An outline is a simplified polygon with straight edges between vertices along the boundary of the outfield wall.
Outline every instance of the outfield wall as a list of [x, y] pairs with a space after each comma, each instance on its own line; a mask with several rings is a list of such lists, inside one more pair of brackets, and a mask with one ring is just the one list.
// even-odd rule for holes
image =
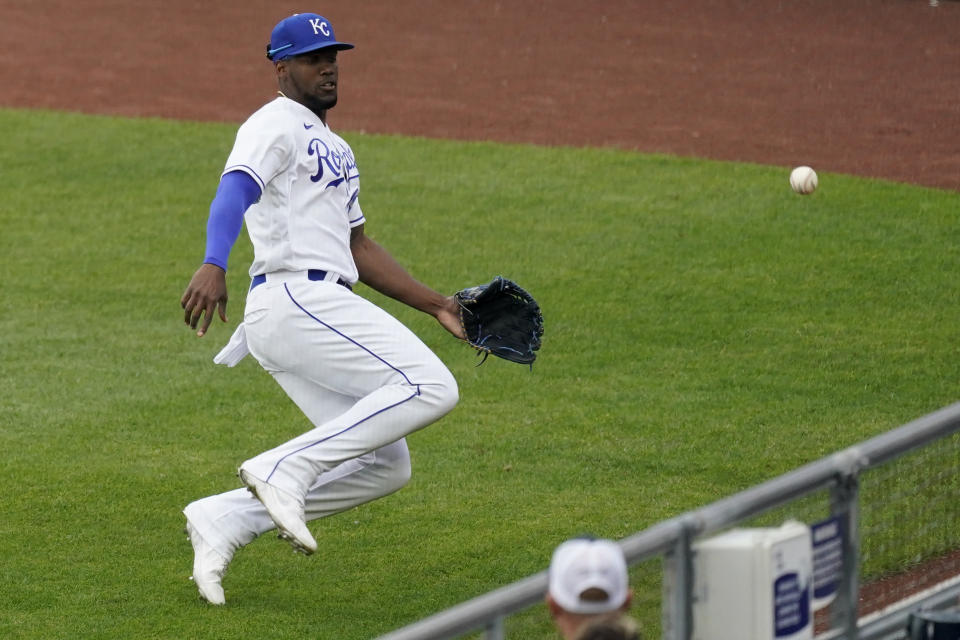
[[[893, 430], [707, 506], [659, 523], [620, 542], [632, 570], [641, 565], [663, 573], [661, 594], [636, 594], [641, 597], [660, 597], [663, 614], [661, 636], [664, 640], [687, 640], [693, 637], [694, 544], [733, 527], [770, 527], [792, 518], [808, 525], [835, 524], [836, 572], [825, 589], [828, 603], [817, 612], [814, 623], [816, 640], [904, 638], [908, 613], [918, 608], [934, 609], [960, 605], [960, 405], [956, 403]], [[503, 640], [506, 617], [542, 602], [547, 586], [547, 571], [542, 572], [473, 599], [381, 637], [381, 640], [433, 640], [453, 638], [481, 629], [488, 640]]]

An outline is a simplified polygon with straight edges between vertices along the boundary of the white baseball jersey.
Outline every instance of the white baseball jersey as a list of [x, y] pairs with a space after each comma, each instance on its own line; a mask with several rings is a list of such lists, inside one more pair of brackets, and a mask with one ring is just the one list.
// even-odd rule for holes
[[349, 246], [351, 228], [365, 222], [359, 203], [359, 175], [352, 149], [309, 109], [296, 101], [280, 96], [254, 113], [240, 128], [223, 174], [237, 170], [247, 173], [261, 186], [261, 199], [246, 211], [245, 222], [254, 250], [254, 259], [249, 272], [251, 276], [278, 271], [300, 271], [318, 269], [339, 274], [346, 282], [355, 283], [359, 277]]

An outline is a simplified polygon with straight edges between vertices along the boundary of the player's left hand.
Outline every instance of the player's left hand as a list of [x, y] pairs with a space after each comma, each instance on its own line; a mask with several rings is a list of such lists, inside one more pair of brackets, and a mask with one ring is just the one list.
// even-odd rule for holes
[[185, 310], [184, 317], [185, 324], [189, 325], [192, 329], [196, 329], [203, 315], [203, 322], [197, 332], [197, 337], [202, 337], [206, 332], [212, 321], [215, 306], [222, 321], [227, 322], [226, 312], [227, 298], [228, 300], [225, 271], [216, 265], [204, 263], [195, 273], [181, 299], [181, 306]]
[[453, 295], [446, 299], [446, 304], [443, 308], [439, 310], [435, 317], [441, 325], [456, 337], [462, 340], [467, 339], [460, 320], [459, 307]]

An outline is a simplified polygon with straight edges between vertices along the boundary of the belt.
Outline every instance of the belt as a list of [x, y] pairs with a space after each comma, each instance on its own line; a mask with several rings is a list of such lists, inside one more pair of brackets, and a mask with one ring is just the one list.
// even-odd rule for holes
[[[312, 281], [326, 281], [327, 272], [323, 270], [315, 269], [310, 269], [307, 273], [308, 279]], [[252, 278], [250, 290], [251, 290], [266, 282], [266, 274], [259, 274]], [[346, 281], [341, 278], [337, 278], [336, 284], [340, 285], [352, 291], [352, 286]]]

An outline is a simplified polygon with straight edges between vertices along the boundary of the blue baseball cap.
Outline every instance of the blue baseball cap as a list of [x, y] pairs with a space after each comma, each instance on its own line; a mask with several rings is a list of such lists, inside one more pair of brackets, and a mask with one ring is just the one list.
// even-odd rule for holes
[[267, 49], [267, 58], [273, 61], [281, 60], [307, 52], [331, 47], [340, 50], [353, 49], [354, 45], [336, 40], [333, 29], [329, 21], [322, 16], [312, 13], [301, 13], [292, 15], [280, 21], [273, 29]]

